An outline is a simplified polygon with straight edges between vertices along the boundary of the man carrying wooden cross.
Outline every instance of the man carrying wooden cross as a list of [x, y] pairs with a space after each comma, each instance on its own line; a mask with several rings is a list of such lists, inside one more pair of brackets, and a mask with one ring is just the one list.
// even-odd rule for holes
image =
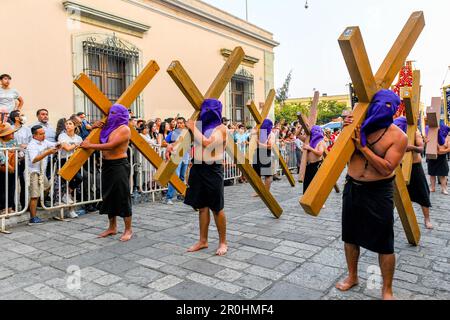
[[103, 151], [102, 174], [102, 194], [103, 200], [100, 212], [101, 215], [108, 215], [109, 219], [109, 228], [98, 237], [104, 238], [117, 234], [117, 217], [123, 217], [125, 224], [125, 230], [119, 241], [128, 242], [132, 237], [132, 210], [130, 190], [130, 166], [127, 155], [128, 146], [131, 138], [131, 132], [128, 126], [129, 120], [129, 112], [123, 105], [116, 104], [111, 107], [106, 124], [100, 122], [94, 123], [94, 128], [102, 128], [100, 139], [101, 144], [93, 144], [87, 139], [81, 144], [81, 148], [95, 150]]
[[[362, 247], [379, 254], [379, 259], [383, 282], [382, 294], [384, 299], [393, 299], [392, 284], [395, 267], [394, 242], [394, 187], [395, 171], [400, 164], [406, 152], [407, 146], [407, 137], [402, 130], [393, 124], [393, 118], [401, 102], [399, 97], [390, 90], [381, 90], [374, 96], [362, 126], [357, 126], [354, 139], [356, 149], [350, 160], [343, 199], [342, 220], [342, 238], [345, 243], [345, 252], [350, 276], [336, 286], [340, 291], [347, 291], [358, 284], [358, 276], [357, 272], [360, 249]], [[345, 126], [351, 125], [354, 117], [350, 116], [345, 119]]]
[[[413, 152], [413, 162], [410, 177], [410, 182], [407, 187], [412, 202], [419, 204], [422, 208], [425, 221], [425, 225], [427, 229], [433, 229], [430, 217], [430, 210], [431, 206], [430, 195], [430, 190], [424, 171], [422, 164], [422, 154], [424, 150], [424, 142], [420, 131], [417, 129], [415, 136], [414, 145], [408, 145], [407, 152]], [[406, 134], [408, 125], [406, 117], [400, 117], [394, 120], [394, 124], [398, 126]]]
[[308, 138], [305, 134], [298, 137], [304, 142], [303, 148], [303, 152], [305, 152], [307, 161], [305, 171], [303, 182], [303, 193], [307, 193], [306, 192], [309, 186], [313, 180], [320, 167], [323, 162], [324, 156], [326, 149], [326, 145], [324, 139], [324, 135], [321, 127], [316, 125], [311, 128], [309, 144], [308, 143]]
[[[438, 177], [441, 184], [441, 191], [443, 195], [448, 195], [448, 191], [447, 189], [448, 183], [449, 167], [447, 159], [447, 155], [450, 151], [450, 140], [448, 136], [450, 129], [447, 125], [440, 125], [438, 132], [437, 159], [428, 159], [428, 174], [430, 175], [431, 185], [431, 192], [436, 192], [436, 177]], [[431, 145], [431, 141], [427, 143]]]
[[199, 211], [200, 240], [187, 251], [194, 252], [208, 248], [208, 232], [210, 221], [210, 209], [213, 213], [216, 224], [219, 234], [219, 246], [216, 252], [218, 256], [226, 255], [228, 248], [226, 237], [226, 218], [224, 210], [224, 179], [223, 160], [227, 138], [227, 130], [226, 126], [222, 124], [222, 104], [219, 100], [213, 99], [205, 99], [201, 107], [200, 119], [197, 123], [191, 119], [187, 122], [186, 127], [194, 134], [194, 146], [193, 165], [190, 171], [187, 191], [184, 203]]

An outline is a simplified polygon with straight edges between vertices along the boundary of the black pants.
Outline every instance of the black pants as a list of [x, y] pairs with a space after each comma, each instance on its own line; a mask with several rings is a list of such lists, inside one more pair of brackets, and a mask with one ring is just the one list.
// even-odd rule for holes
[[[0, 210], [6, 209], [6, 202], [8, 199], [8, 203], [7, 207], [10, 208], [15, 208], [15, 173], [1, 172], [0, 173]], [[6, 179], [8, 183], [8, 192], [6, 192]]]

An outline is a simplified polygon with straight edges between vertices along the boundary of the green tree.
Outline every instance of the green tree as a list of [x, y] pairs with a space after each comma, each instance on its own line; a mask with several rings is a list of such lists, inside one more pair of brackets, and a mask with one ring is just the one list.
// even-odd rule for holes
[[309, 107], [305, 105], [299, 104], [287, 104], [282, 106], [281, 104], [277, 103], [276, 102], [275, 111], [275, 117], [276, 121], [284, 121], [288, 123], [296, 122], [298, 118], [297, 115], [299, 112], [303, 114], [308, 115], [309, 113]]
[[347, 109], [347, 105], [343, 103], [339, 103], [336, 101], [322, 101], [319, 103], [318, 110], [319, 110], [318, 115], [318, 119], [317, 123], [321, 125], [325, 124], [332, 121], [334, 119], [338, 118], [342, 116], [343, 111]]
[[[308, 117], [310, 112], [310, 105], [298, 104], [287, 104], [283, 106], [279, 103], [276, 103], [275, 110], [275, 117], [276, 121], [284, 121], [288, 123], [296, 122], [298, 118], [296, 114], [301, 113]], [[346, 104], [335, 102], [337, 101], [321, 101], [318, 106], [318, 115], [317, 124], [322, 125], [332, 121], [334, 119], [338, 118], [342, 115], [343, 111], [347, 109]]]
[[276, 102], [280, 104], [282, 106], [284, 106], [285, 102], [288, 98], [289, 92], [290, 83], [292, 78], [292, 69], [287, 76], [282, 87], [278, 89], [277, 90], [276, 98]]

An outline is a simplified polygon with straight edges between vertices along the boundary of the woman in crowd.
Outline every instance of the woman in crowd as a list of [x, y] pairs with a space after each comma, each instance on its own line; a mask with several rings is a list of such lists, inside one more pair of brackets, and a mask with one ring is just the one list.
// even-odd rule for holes
[[[74, 152], [77, 147], [82, 143], [82, 138], [75, 133], [76, 126], [73, 120], [69, 119], [64, 122], [65, 131], [61, 132], [58, 132], [62, 128], [57, 128], [57, 140], [61, 145], [61, 151], [60, 155], [61, 161], [61, 168]], [[66, 183], [61, 179], [61, 188], [62, 202], [69, 204], [73, 204], [74, 202], [73, 197], [75, 190], [79, 187], [83, 180], [80, 172], [78, 172], [73, 179], [69, 182], [68, 187], [68, 192], [66, 192]], [[71, 218], [77, 218], [78, 216], [73, 207], [71, 207], [68, 216]], [[57, 183], [59, 188], [59, 179], [55, 179], [55, 186]], [[61, 118], [59, 122], [58, 120], [58, 125], [61, 126], [62, 120]], [[59, 195], [59, 192], [55, 192], [55, 195]]]
[[157, 141], [159, 146], [163, 147], [163, 148], [167, 147], [168, 143], [167, 145], [166, 139], [170, 131], [170, 124], [167, 122], [162, 122], [160, 128], [158, 137]]

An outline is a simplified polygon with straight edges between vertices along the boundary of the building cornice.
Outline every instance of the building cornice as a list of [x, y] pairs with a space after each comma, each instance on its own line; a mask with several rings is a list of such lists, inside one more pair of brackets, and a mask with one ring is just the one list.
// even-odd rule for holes
[[63, 5], [66, 11], [77, 14], [83, 17], [107, 23], [115, 26], [133, 31], [139, 33], [143, 33], [147, 32], [150, 28], [150, 26], [128, 19], [114, 15], [109, 13], [80, 4], [75, 2], [69, 1], [64, 1]]
[[272, 47], [276, 47], [280, 44], [272, 39], [268, 38], [239, 26], [228, 21], [222, 19], [202, 10], [182, 2], [178, 0], [158, 0], [162, 3], [175, 8], [182, 11], [195, 15], [201, 18], [206, 20], [211, 23], [221, 25], [221, 26], [232, 30], [252, 38], [262, 42]]
[[[245, 55], [243, 62], [248, 64], [253, 65], [259, 62], [261, 60], [259, 59], [251, 56]], [[221, 54], [223, 57], [227, 58], [231, 55], [232, 51], [232, 50], [224, 48], [220, 50]]]

